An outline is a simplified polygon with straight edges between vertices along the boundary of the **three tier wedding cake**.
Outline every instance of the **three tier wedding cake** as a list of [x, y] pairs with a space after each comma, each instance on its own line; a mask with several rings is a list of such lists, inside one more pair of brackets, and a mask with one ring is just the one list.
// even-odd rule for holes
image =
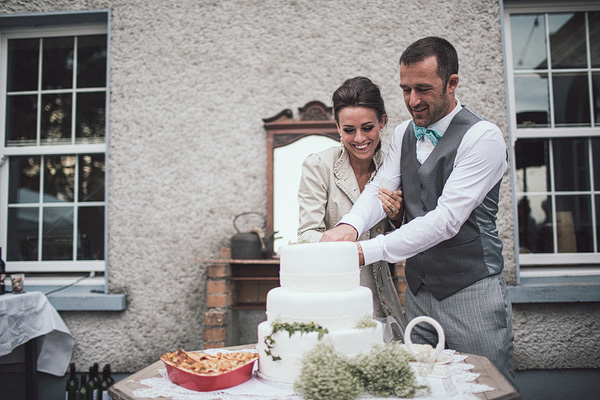
[[331, 344], [337, 352], [351, 356], [369, 352], [373, 345], [383, 343], [382, 324], [372, 319], [373, 307], [371, 290], [360, 285], [360, 273], [356, 243], [350, 242], [323, 242], [286, 245], [280, 249], [280, 286], [271, 290], [267, 293], [266, 308], [267, 320], [258, 326], [259, 378], [287, 384], [293, 384], [300, 374], [302, 357], [320, 342]]

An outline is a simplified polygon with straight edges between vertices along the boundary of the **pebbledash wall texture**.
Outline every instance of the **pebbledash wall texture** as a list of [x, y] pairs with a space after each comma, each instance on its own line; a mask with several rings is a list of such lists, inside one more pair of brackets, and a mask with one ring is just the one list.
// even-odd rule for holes
[[[266, 212], [266, 138], [262, 118], [271, 117], [288, 107], [295, 112], [312, 99], [330, 105], [331, 94], [346, 78], [365, 74], [381, 86], [390, 119], [387, 135], [408, 116], [399, 87], [398, 60], [404, 47], [426, 34], [444, 36], [457, 47], [461, 64], [458, 97], [474, 111], [499, 125], [507, 136], [507, 119], [499, 0], [424, 0], [419, 2], [376, 0], [219, 1], [105, 0], [71, 1], [61, 0], [4, 0], [0, 5], [1, 14], [110, 10], [110, 94], [108, 242], [109, 291], [127, 294], [127, 309], [122, 312], [65, 312], [61, 314], [77, 341], [72, 360], [79, 366], [107, 360], [116, 372], [133, 372], [159, 359], [160, 355], [180, 347], [191, 350], [204, 348], [205, 323], [218, 324], [218, 318], [204, 322], [207, 305], [207, 270], [196, 260], [217, 258], [235, 231], [231, 220], [242, 211]], [[600, 367], [597, 356], [590, 352], [600, 340], [597, 324], [597, 304], [523, 305], [514, 306], [515, 352], [517, 369]], [[509, 283], [516, 283], [513, 203], [509, 172], [503, 181], [498, 225], [505, 244], [506, 276]]]

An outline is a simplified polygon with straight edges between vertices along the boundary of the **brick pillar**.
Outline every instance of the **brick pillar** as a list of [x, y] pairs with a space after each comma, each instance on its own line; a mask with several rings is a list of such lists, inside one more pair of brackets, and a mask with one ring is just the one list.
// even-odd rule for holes
[[[204, 348], [220, 348], [228, 346], [228, 337], [232, 334], [227, 330], [231, 327], [230, 318], [232, 299], [232, 295], [231, 284], [229, 280], [231, 273], [230, 265], [227, 263], [217, 263], [207, 265], [207, 285], [206, 290], [207, 310], [204, 314], [205, 331], [204, 332]], [[221, 259], [230, 259], [229, 249], [221, 249]]]

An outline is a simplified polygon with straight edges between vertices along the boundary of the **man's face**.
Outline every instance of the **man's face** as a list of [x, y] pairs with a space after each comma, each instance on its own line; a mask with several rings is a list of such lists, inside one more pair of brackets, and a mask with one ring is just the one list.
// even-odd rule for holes
[[414, 123], [418, 126], [425, 127], [438, 121], [454, 109], [455, 101], [454, 94], [458, 81], [458, 75], [455, 74], [450, 77], [444, 91], [444, 82], [437, 72], [437, 59], [434, 55], [420, 62], [409, 65], [400, 64], [400, 86], [403, 91], [404, 99], [408, 110], [412, 116]]

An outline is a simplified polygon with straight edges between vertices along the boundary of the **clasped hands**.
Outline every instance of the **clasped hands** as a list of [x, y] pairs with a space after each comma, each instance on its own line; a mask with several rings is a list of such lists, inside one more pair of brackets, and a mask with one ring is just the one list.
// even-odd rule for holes
[[[401, 225], [404, 214], [404, 208], [402, 194], [401, 190], [392, 191], [385, 188], [380, 188], [378, 192], [378, 196], [381, 202], [383, 210], [394, 224], [396, 228]], [[341, 241], [357, 241], [358, 237], [358, 231], [351, 225], [342, 223], [329, 230], [325, 231], [320, 241], [322, 242]], [[358, 248], [359, 264], [361, 267], [365, 263], [363, 250], [359, 242], [356, 242]]]
[[396, 228], [400, 226], [402, 222], [404, 215], [403, 194], [402, 190], [397, 190], [393, 191], [386, 188], [380, 188], [378, 191], [378, 197], [382, 205], [383, 209]]

